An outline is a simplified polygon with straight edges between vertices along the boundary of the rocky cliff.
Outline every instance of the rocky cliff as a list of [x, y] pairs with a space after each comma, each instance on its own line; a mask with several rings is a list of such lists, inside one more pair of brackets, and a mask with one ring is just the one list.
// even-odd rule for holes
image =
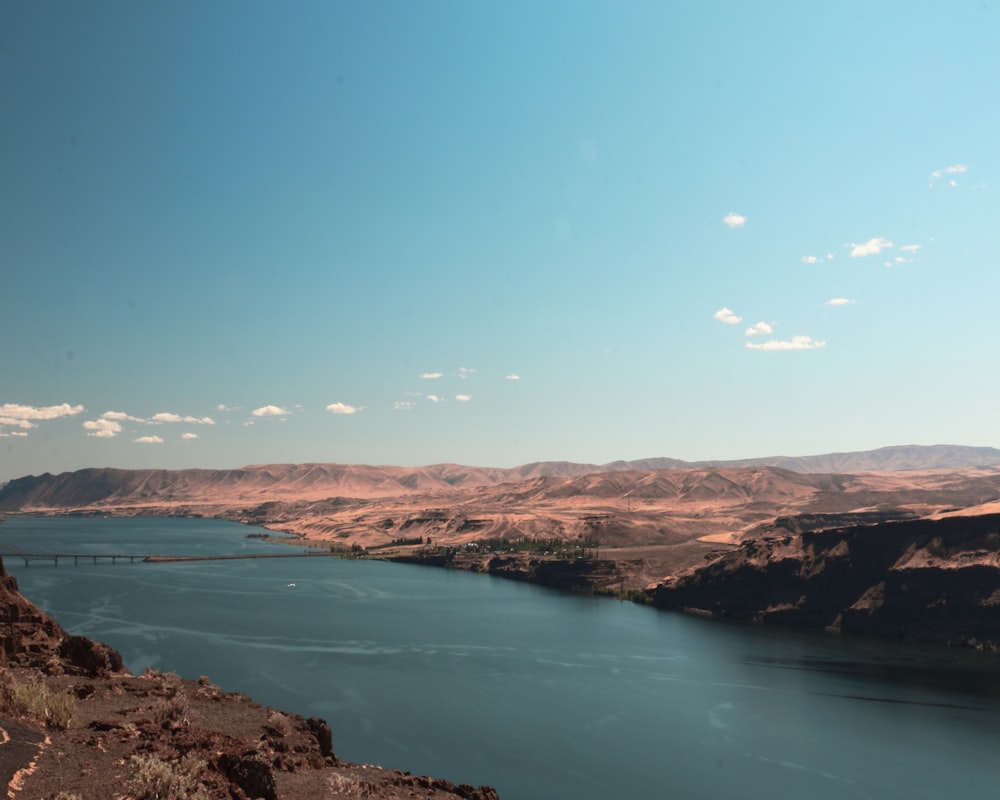
[[117, 651], [82, 637], [69, 635], [50, 617], [19, 594], [15, 578], [5, 572], [0, 561], [0, 779], [9, 797], [102, 800], [111, 797], [139, 797], [291, 800], [300, 798], [341, 797], [497, 800], [493, 788], [462, 785], [375, 766], [342, 762], [334, 754], [332, 733], [325, 720], [307, 719], [256, 704], [244, 695], [222, 692], [205, 677], [191, 682], [171, 673], [130, 674]]
[[780, 535], [748, 541], [704, 566], [664, 580], [649, 589], [655, 606], [696, 611], [721, 618], [839, 630], [846, 632], [1000, 649], [1000, 514], [898, 521]]

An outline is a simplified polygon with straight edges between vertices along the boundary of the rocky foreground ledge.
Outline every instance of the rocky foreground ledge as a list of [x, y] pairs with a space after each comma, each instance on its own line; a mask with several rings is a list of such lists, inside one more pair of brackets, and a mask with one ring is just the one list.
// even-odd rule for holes
[[1000, 650], [1000, 514], [900, 521], [797, 533], [779, 533], [749, 541], [705, 566], [665, 580], [649, 588], [655, 606], [680, 609], [715, 617], [974, 647], [989, 650]]
[[0, 777], [9, 797], [30, 800], [174, 800], [340, 798], [424, 798], [428, 800], [497, 800], [497, 792], [489, 787], [474, 787], [375, 766], [346, 763], [335, 757], [332, 732], [324, 720], [293, 715], [254, 703], [244, 695], [222, 692], [204, 676], [193, 682], [158, 670], [135, 676], [124, 668], [120, 654], [105, 645], [67, 634], [52, 618], [20, 596], [15, 578], [5, 573], [0, 560]]

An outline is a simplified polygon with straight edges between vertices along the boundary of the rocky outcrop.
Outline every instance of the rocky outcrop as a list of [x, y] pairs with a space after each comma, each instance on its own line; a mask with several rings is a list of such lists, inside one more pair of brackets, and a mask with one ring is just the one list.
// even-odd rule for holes
[[482, 555], [447, 547], [447, 549], [419, 550], [408, 553], [389, 555], [386, 559], [394, 562], [465, 570], [566, 591], [587, 592], [618, 588], [623, 580], [640, 563], [602, 559], [580, 558], [571, 559], [521, 554], [500, 554]]
[[875, 635], [1000, 649], [1000, 514], [935, 520], [923, 519], [814, 531], [749, 541], [705, 566], [661, 582], [649, 589], [655, 606], [695, 611], [721, 618], [839, 630], [846, 633]]
[[[105, 645], [67, 634], [54, 620], [19, 594], [15, 578], [5, 573], [0, 560], [0, 742], [0, 774], [11, 796], [46, 798], [57, 797], [161, 796], [166, 786], [184, 787], [184, 795], [236, 800], [295, 800], [308, 797], [376, 797], [385, 799], [422, 798], [426, 800], [498, 800], [496, 791], [374, 766], [342, 762], [334, 755], [332, 730], [324, 720], [288, 714], [256, 704], [244, 695], [223, 692], [204, 677], [193, 681], [153, 670], [134, 676], [123, 667], [120, 654]], [[10, 701], [19, 686], [37, 697], [61, 698], [60, 708], [68, 709], [55, 725], [47, 710], [39, 716]], [[21, 722], [6, 718], [27, 713]]]

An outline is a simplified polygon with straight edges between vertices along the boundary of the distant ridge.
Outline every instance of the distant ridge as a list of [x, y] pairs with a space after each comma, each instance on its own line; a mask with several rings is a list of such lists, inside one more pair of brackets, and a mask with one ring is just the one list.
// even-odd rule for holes
[[806, 474], [834, 474], [881, 471], [932, 470], [1000, 466], [1000, 448], [947, 445], [923, 446], [912, 445], [880, 448], [876, 450], [798, 457], [775, 456], [755, 459], [688, 462], [669, 458], [654, 458], [597, 465], [560, 461], [532, 463], [509, 469], [441, 464], [419, 467], [325, 464], [286, 464], [256, 465], [236, 469], [132, 470], [93, 468], [53, 475], [30, 476], [13, 480], [0, 488], [0, 510], [103, 508], [190, 503], [227, 505], [236, 503], [245, 505], [285, 499], [316, 500], [334, 497], [371, 498], [446, 494], [503, 484], [518, 484], [542, 478], [570, 478], [615, 472], [766, 467]]

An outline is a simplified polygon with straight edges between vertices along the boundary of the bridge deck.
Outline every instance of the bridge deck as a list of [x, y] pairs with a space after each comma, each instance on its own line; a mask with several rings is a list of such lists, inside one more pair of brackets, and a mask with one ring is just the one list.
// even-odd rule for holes
[[173, 555], [106, 553], [30, 553], [7, 546], [0, 546], [0, 556], [24, 560], [26, 567], [33, 561], [51, 562], [57, 566], [60, 560], [72, 560], [77, 565], [81, 559], [88, 560], [95, 564], [100, 560], [109, 560], [115, 563], [119, 560], [127, 560], [131, 563], [138, 561], [146, 563], [159, 563], [256, 559], [337, 557], [335, 553], [325, 551], [321, 552], [266, 553], [231, 555]]

